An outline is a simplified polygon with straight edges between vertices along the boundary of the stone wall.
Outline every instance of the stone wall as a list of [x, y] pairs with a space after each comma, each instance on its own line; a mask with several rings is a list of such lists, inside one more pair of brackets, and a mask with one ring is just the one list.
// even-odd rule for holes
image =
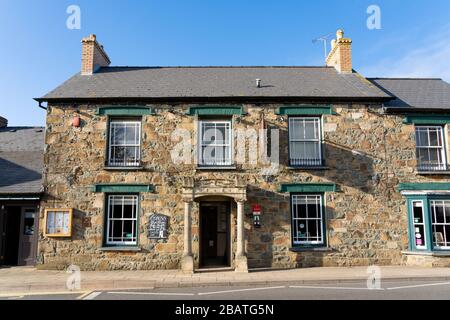
[[[170, 139], [174, 128], [188, 129], [195, 140], [196, 117], [184, 115], [187, 105], [170, 106], [160, 104], [156, 109], [156, 115], [143, 116], [142, 157], [144, 169], [139, 171], [104, 171], [107, 133], [107, 118], [95, 115], [96, 105], [79, 105], [76, 109], [71, 105], [48, 105], [44, 178], [46, 192], [41, 207], [41, 219], [45, 208], [68, 207], [75, 209], [72, 239], [43, 238], [43, 223], [40, 227], [39, 254], [39, 267], [61, 269], [75, 263], [85, 270], [136, 269], [161, 269], [179, 268], [183, 249], [183, 223], [184, 205], [182, 199], [184, 177], [192, 177], [197, 180], [212, 179], [234, 181], [237, 176], [247, 184], [246, 221], [246, 240], [249, 267], [278, 267], [282, 268], [316, 266], [397, 265], [406, 262], [401, 252], [408, 248], [406, 201], [395, 188], [399, 182], [443, 181], [439, 176], [428, 177], [416, 175], [414, 126], [402, 124], [402, 117], [382, 114], [381, 108], [362, 105], [333, 105], [334, 115], [323, 116], [324, 154], [327, 168], [320, 170], [294, 170], [287, 166], [288, 154], [287, 117], [274, 114], [278, 105], [245, 105], [248, 114], [242, 117], [234, 116], [233, 129], [261, 128], [262, 118], [267, 127], [280, 130], [280, 168], [276, 175], [264, 175], [265, 164], [243, 164], [230, 171], [206, 171], [196, 170], [195, 164], [176, 164], [172, 162], [170, 152], [177, 142]], [[155, 185], [154, 193], [142, 193], [139, 240], [140, 252], [117, 252], [103, 251], [104, 194], [92, 192], [91, 186], [97, 183], [146, 183]], [[295, 182], [332, 182], [339, 186], [338, 192], [326, 194], [327, 240], [329, 250], [314, 252], [291, 252], [290, 204], [289, 195], [277, 192], [280, 184]], [[152, 213], [160, 213], [170, 216], [168, 240], [148, 240], [145, 231], [148, 218]], [[193, 206], [192, 230], [194, 259], [197, 267], [199, 247], [198, 203]], [[251, 205], [256, 203], [262, 206], [261, 228], [256, 229], [251, 226]], [[80, 128], [71, 127], [73, 115], [78, 111], [82, 119]], [[232, 201], [232, 229], [235, 229], [236, 205]], [[236, 233], [232, 231], [232, 248], [236, 243]]]

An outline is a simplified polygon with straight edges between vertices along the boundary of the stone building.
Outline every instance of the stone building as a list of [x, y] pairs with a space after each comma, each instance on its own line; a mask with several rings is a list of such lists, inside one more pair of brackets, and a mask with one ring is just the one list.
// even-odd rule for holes
[[112, 67], [107, 54], [93, 35], [82, 40], [82, 71], [37, 101], [47, 109], [43, 181], [45, 189], [41, 204], [38, 267], [61, 269], [74, 264], [85, 270], [140, 269], [182, 269], [187, 272], [209, 267], [226, 267], [244, 272], [251, 268], [285, 268], [315, 266], [341, 266], [418, 264], [432, 266], [450, 266], [450, 172], [448, 166], [450, 107], [450, 85], [439, 79], [366, 79], [352, 68], [351, 41], [339, 30], [325, 67]]
[[42, 193], [42, 177], [44, 138], [44, 127], [25, 127], [7, 126], [8, 121], [0, 116], [0, 266], [31, 265], [36, 264], [38, 231], [38, 222], [40, 198]]

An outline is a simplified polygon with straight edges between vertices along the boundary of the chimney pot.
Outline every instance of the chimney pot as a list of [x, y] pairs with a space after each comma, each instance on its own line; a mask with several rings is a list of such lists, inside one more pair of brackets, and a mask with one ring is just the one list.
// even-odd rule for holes
[[260, 88], [261, 86], [261, 79], [256, 79], [256, 84], [257, 88]]
[[326, 65], [334, 67], [338, 72], [343, 73], [353, 73], [352, 65], [352, 61], [351, 48], [352, 40], [348, 38], [344, 38], [344, 31], [340, 28], [336, 33], [336, 39], [331, 40], [331, 50], [326, 59]]

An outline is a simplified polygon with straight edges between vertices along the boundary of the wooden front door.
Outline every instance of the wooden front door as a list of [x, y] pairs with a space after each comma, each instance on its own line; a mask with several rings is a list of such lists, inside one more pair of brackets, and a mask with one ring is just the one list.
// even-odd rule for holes
[[230, 208], [229, 203], [215, 202], [211, 202], [209, 203], [201, 203], [200, 210], [200, 265], [204, 267], [225, 266], [229, 266], [230, 261], [229, 257], [230, 245]]
[[18, 265], [33, 265], [36, 263], [37, 243], [37, 236], [38, 228], [37, 223], [38, 215], [36, 207], [22, 207], [21, 214], [21, 219], [20, 236], [18, 258]]

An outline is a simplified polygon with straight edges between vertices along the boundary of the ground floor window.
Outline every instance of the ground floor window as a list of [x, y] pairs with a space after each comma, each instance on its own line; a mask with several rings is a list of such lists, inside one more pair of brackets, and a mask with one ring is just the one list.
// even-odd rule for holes
[[324, 231], [325, 227], [323, 209], [323, 195], [307, 194], [293, 194], [291, 197], [292, 223], [292, 237], [294, 246], [310, 246], [323, 245], [325, 244]]
[[107, 198], [106, 245], [137, 245], [137, 232], [138, 210], [138, 195], [108, 195]]
[[414, 196], [408, 197], [410, 228], [410, 245], [411, 249], [420, 250], [436, 251], [439, 250], [450, 250], [450, 197], [446, 198], [439, 197], [437, 196], [428, 195], [424, 196]]
[[433, 236], [433, 246], [437, 248], [450, 249], [450, 200], [431, 200], [431, 221]]

